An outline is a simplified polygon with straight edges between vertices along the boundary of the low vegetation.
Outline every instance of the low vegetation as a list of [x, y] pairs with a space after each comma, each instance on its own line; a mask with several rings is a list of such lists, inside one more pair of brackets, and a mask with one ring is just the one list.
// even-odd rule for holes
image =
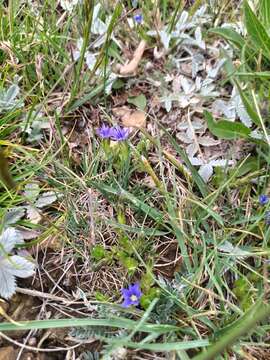
[[176, 359], [183, 360], [268, 359], [270, 355], [269, 255], [270, 215], [269, 159], [270, 1], [203, 1], [149, 0], [145, 1], [75, 0], [0, 1], [0, 318], [0, 359], [75, 359], [79, 360], [122, 359]]

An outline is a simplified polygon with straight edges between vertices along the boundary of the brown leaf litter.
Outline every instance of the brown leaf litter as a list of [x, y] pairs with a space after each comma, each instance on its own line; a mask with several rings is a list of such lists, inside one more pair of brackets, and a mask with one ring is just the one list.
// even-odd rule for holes
[[125, 127], [142, 128], [146, 127], [146, 115], [144, 111], [132, 109], [126, 106], [122, 106], [124, 107], [119, 107], [112, 109], [113, 114], [118, 117], [119, 117], [122, 123]]
[[137, 69], [147, 45], [145, 40], [141, 40], [141, 41], [138, 46], [134, 53], [132, 60], [127, 63], [124, 65], [120, 65], [118, 66], [120, 75], [126, 76], [131, 75], [135, 75]]

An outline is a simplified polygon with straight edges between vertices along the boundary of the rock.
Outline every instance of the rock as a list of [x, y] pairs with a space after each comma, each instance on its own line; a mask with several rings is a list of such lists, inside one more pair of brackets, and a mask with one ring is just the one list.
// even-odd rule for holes
[[8, 347], [2, 347], [0, 350], [0, 360], [16, 360], [17, 355], [17, 351], [11, 346], [6, 346]]

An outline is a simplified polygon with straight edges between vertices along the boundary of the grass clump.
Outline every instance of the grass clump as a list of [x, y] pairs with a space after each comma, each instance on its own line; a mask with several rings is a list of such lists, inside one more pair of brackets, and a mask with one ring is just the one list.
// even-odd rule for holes
[[[2, 239], [7, 229], [23, 238], [0, 257], [0, 264], [9, 269], [8, 259], [22, 256], [35, 270], [35, 275], [19, 281], [9, 297], [2, 292], [0, 334], [3, 347], [12, 342], [14, 351], [24, 352], [24, 341], [32, 355], [41, 350], [82, 359], [140, 359], [161, 358], [193, 359], [268, 358], [269, 298], [269, 137], [267, 107], [268, 21], [266, 0], [252, 10], [247, 1], [237, 3], [237, 7], [205, 1], [187, 2], [163, 1], [158, 2], [52, 1], [3, 2], [0, 7], [0, 63], [2, 68], [0, 87], [0, 210]], [[18, 309], [26, 308], [25, 295], [32, 301], [33, 313], [23, 317]], [[15, 343], [12, 330], [21, 330], [22, 337]], [[34, 337], [38, 346], [28, 345]]]

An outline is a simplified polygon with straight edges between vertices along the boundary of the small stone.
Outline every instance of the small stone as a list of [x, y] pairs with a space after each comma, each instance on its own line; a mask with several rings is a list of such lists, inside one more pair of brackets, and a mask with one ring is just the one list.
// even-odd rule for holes
[[8, 346], [0, 349], [0, 360], [15, 360], [17, 356], [17, 352], [12, 346]]

